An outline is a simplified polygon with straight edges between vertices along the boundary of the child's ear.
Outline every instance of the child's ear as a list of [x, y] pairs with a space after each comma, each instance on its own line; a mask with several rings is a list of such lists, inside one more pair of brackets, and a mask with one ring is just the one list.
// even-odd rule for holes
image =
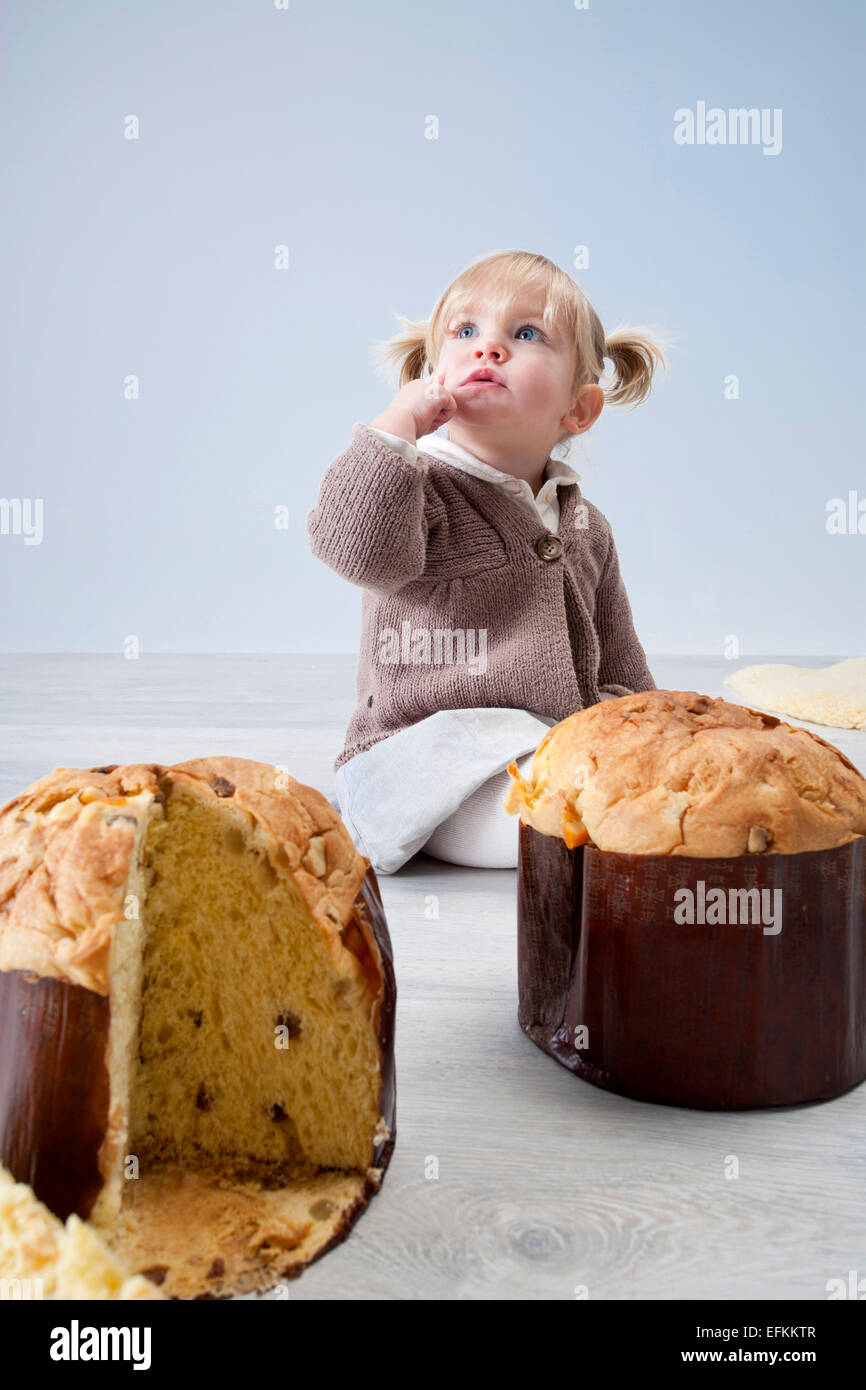
[[592, 426], [600, 414], [604, 404], [604, 391], [598, 385], [588, 384], [581, 387], [572, 410], [562, 417], [561, 425], [576, 435], [583, 432]]

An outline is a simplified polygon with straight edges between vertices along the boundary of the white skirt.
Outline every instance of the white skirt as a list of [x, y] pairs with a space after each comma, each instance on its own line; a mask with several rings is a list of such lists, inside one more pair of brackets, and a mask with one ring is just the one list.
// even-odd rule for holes
[[369, 858], [376, 873], [393, 873], [421, 848], [450, 862], [492, 868], [516, 866], [519, 816], [507, 814], [501, 804], [510, 781], [506, 765], [526, 755], [523, 773], [543, 736], [558, 721], [517, 708], [497, 707], [442, 710], [388, 737], [339, 766], [336, 775], [336, 792], [341, 817], [360, 852]]

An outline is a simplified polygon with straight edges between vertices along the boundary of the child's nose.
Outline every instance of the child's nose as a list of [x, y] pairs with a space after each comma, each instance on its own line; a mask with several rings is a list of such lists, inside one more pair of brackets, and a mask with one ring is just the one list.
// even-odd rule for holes
[[501, 358], [504, 354], [505, 350], [503, 344], [497, 339], [491, 337], [485, 340], [481, 339], [475, 350], [475, 355], [482, 358], [486, 356], [496, 356]]

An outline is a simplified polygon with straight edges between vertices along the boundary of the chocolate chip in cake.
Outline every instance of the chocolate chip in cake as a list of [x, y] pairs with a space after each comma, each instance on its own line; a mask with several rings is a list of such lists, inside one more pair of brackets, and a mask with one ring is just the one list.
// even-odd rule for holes
[[221, 1257], [217, 1257], [212, 1263], [208, 1271], [207, 1278], [217, 1278], [223, 1276], [225, 1271], [225, 1262]]
[[169, 1267], [165, 1266], [154, 1266], [140, 1271], [142, 1275], [155, 1285], [160, 1285], [164, 1283]]
[[235, 791], [235, 786], [227, 779], [221, 776], [216, 776], [211, 785], [217, 796], [224, 797], [229, 797], [233, 795]]
[[207, 1090], [204, 1083], [201, 1083], [195, 1098], [196, 1108], [205, 1111], [210, 1109], [214, 1099], [214, 1095]]
[[279, 1103], [275, 1103], [265, 1109], [268, 1116], [273, 1122], [278, 1123], [285, 1121], [288, 1117], [287, 1113]]
[[373, 703], [373, 697], [371, 694], [368, 698], [367, 703], [368, 707], [371, 707]]
[[93, 772], [107, 774], [115, 770], [120, 765], [115, 764], [111, 765], [101, 766], [91, 768], [87, 771]]
[[193, 1022], [195, 1027], [200, 1028], [202, 1025], [203, 1015], [203, 1011], [200, 1010], [196, 1011], [188, 1010], [189, 1015]]
[[260, 1186], [266, 1190], [278, 1190], [284, 1187], [285, 1183], [283, 1176], [278, 1172], [276, 1173], [264, 1173], [258, 1179]]
[[277, 1017], [275, 1025], [287, 1028], [289, 1039], [299, 1037], [301, 1033], [301, 1018], [289, 1010], [281, 1012]]

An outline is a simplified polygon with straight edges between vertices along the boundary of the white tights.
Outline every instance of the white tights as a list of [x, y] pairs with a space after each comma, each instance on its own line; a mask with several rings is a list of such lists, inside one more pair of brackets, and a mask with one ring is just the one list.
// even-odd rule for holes
[[[422, 847], [423, 852], [435, 858], [458, 865], [485, 868], [517, 868], [519, 815], [506, 813], [501, 804], [512, 781], [506, 768], [483, 783], [452, 814], [439, 824]], [[527, 777], [534, 755], [533, 750], [516, 762], [521, 775]]]

